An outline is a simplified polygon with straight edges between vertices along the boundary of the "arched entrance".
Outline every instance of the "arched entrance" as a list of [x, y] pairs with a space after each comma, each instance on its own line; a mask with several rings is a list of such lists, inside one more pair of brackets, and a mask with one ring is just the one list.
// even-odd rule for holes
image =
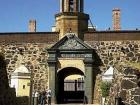
[[[86, 100], [86, 103], [91, 104], [93, 103], [94, 97], [94, 90], [96, 78], [96, 76], [99, 71], [98, 67], [101, 65], [101, 61], [95, 50], [93, 49], [81, 40], [80, 39], [76, 37], [76, 35], [72, 33], [69, 33], [58, 42], [49, 49], [47, 49], [47, 51], [49, 55], [48, 60], [47, 59], [49, 69], [48, 72], [48, 86], [52, 91], [52, 103], [56, 104], [59, 103], [69, 103], [73, 101], [74, 101], [75, 104], [78, 99], [80, 103], [83, 102], [79, 100], [82, 100], [84, 96]], [[80, 77], [85, 77], [84, 80], [84, 92], [82, 88], [81, 92], [76, 85], [80, 83], [77, 83], [78, 80], [69, 81], [66, 81], [68, 77], [69, 76], [75, 75], [75, 74], [82, 76]], [[76, 95], [76, 92], [80, 92], [78, 93]], [[73, 85], [73, 87], [69, 87]], [[81, 84], [79, 85], [83, 86]], [[68, 88], [65, 87], [68, 86]], [[71, 90], [74, 89], [74, 91]]]
[[84, 73], [80, 70], [76, 68], [72, 67], [66, 67], [68, 68], [64, 68], [57, 73], [57, 81], [58, 79], [57, 86], [58, 86], [57, 91], [57, 102], [60, 103], [83, 103], [84, 95]]

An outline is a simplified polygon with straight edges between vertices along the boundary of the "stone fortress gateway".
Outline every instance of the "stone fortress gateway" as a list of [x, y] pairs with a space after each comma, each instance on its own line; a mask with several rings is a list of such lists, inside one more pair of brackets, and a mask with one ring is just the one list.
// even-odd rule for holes
[[[89, 15], [84, 13], [84, 0], [60, 0], [60, 13], [55, 15], [56, 23], [55, 28], [55, 32], [36, 32], [36, 21], [33, 20], [29, 22], [29, 32], [5, 33], [0, 33], [0, 53], [4, 54], [7, 65], [7, 71], [8, 75], [9, 83], [12, 84], [10, 80], [13, 75], [14, 71], [23, 66], [26, 71], [30, 71], [31, 75], [31, 83], [28, 81], [22, 82], [22, 80], [20, 79], [23, 84], [19, 87], [25, 91], [27, 88], [30, 92], [41, 91], [50, 88], [52, 91], [52, 103], [66, 103], [77, 102], [82, 103], [85, 98], [88, 104], [99, 103], [99, 99], [98, 94], [99, 94], [98, 87], [98, 74], [102, 71], [106, 70], [111, 65], [119, 65], [127, 61], [140, 62], [140, 30], [121, 30], [120, 21], [120, 9], [113, 9], [113, 30], [99, 31], [94, 28], [88, 28]], [[66, 78], [73, 75], [79, 75], [81, 79], [77, 80], [66, 80]], [[71, 88], [67, 88], [67, 86], [72, 86]], [[20, 91], [20, 95], [24, 95]], [[19, 71], [17, 74], [21, 74]], [[17, 89], [18, 87], [14, 87]]]

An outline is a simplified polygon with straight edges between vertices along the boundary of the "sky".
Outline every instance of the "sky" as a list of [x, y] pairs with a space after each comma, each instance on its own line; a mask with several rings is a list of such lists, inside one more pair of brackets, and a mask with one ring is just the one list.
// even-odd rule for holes
[[[28, 23], [30, 19], [35, 19], [37, 22], [37, 31], [40, 32], [46, 32], [51, 31], [51, 27], [55, 25], [55, 19], [54, 15], [58, 13], [59, 13], [59, 0], [0, 0], [0, 32], [28, 32]], [[112, 9], [115, 8], [120, 8], [121, 10], [121, 24], [122, 30], [135, 30], [136, 28], [140, 29], [140, 0], [84, 0], [85, 5], [84, 6], [84, 13], [86, 13], [90, 15], [90, 18], [92, 22], [97, 28], [97, 30], [105, 30], [112, 26]]]

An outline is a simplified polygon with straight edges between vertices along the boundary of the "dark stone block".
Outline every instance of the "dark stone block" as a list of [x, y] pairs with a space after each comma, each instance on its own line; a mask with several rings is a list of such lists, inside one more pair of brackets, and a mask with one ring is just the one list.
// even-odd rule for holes
[[136, 83], [137, 83], [137, 79], [131, 79], [131, 81], [135, 82]]
[[28, 51], [28, 54], [32, 54], [32, 51]]
[[108, 49], [111, 49], [111, 47], [108, 47]]
[[112, 49], [115, 49], [115, 47], [112, 47]]
[[138, 86], [134, 83], [128, 80], [122, 80], [121, 87], [124, 89], [131, 89], [136, 87]]
[[118, 60], [120, 60], [120, 57], [115, 58]]
[[123, 105], [131, 105], [127, 103], [126, 103]]
[[138, 48], [138, 45], [136, 44], [135, 43], [134, 48]]
[[134, 81], [132, 79], [136, 77], [133, 75], [128, 75], [123, 77], [128, 78], [130, 79], [128, 80]]
[[132, 44], [129, 44], [128, 47], [131, 48], [132, 48]]
[[130, 51], [127, 47], [125, 50], [125, 52], [129, 52]]
[[47, 54], [43, 52], [39, 55], [44, 55]]
[[46, 59], [42, 59], [42, 62], [46, 62]]
[[109, 60], [112, 61], [113, 59], [113, 57], [109, 57]]
[[14, 52], [16, 51], [11, 51], [12, 54], [16, 53]]
[[134, 57], [133, 56], [132, 61], [136, 61], [137, 59], [138, 58]]
[[119, 49], [121, 48], [117, 47], [115, 48]]
[[140, 95], [140, 88], [136, 89], [134, 90], [136, 91], [132, 91], [131, 94], [134, 95]]
[[15, 64], [16, 62], [15, 61], [11, 61], [11, 64]]
[[104, 45], [104, 42], [101, 42], [101, 45]]
[[140, 57], [140, 53], [137, 53], [134, 55]]
[[140, 82], [139, 80], [137, 84], [138, 86], [139, 88], [140, 86]]
[[12, 50], [16, 50], [16, 47], [12, 47]]
[[9, 65], [10, 60], [11, 59], [7, 59], [5, 60], [7, 65], [8, 63]]
[[36, 54], [37, 52], [38, 51], [33, 51], [33, 54]]
[[134, 101], [138, 103], [137, 105], [140, 104], [140, 96], [135, 96], [134, 99]]
[[137, 62], [140, 62], [140, 58], [139, 56]]
[[10, 71], [14, 70], [13, 69], [9, 67], [8, 70]]
[[112, 52], [114, 52], [113, 48], [111, 51]]
[[41, 58], [36, 59], [40, 62], [41, 60]]
[[107, 54], [102, 54], [102, 56], [107, 56]]
[[28, 60], [27, 65], [31, 65], [31, 62], [29, 61]]
[[134, 56], [133, 52], [129, 52], [127, 55], [127, 57], [134, 57]]
[[133, 74], [134, 76], [135, 72], [134, 69], [130, 68], [126, 68], [124, 71], [125, 76], [126, 75], [131, 74], [132, 75]]
[[113, 61], [112, 60], [109, 64], [109, 65], [113, 65]]
[[8, 50], [6, 53], [10, 53], [12, 52]]
[[134, 101], [132, 101], [131, 100], [130, 105], [136, 105]]
[[12, 58], [12, 55], [7, 55], [6, 58]]
[[108, 64], [108, 60], [104, 60], [104, 64]]
[[132, 46], [132, 48], [130, 48], [130, 51], [134, 51], [135, 50]]
[[130, 60], [129, 57], [126, 57], [126, 60], [129, 61]]
[[33, 66], [30, 66], [30, 69], [33, 69]]
[[36, 74], [35, 78], [36, 76], [36, 78], [40, 77], [39, 74]]
[[126, 94], [127, 94], [126, 90], [122, 90], [120, 93], [120, 98], [121, 96], [123, 102], [124, 101], [126, 100]]

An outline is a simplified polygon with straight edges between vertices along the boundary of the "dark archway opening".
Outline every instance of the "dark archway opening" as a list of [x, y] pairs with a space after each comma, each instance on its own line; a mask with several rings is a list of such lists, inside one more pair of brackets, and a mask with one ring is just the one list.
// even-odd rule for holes
[[57, 73], [57, 79], [58, 81], [57, 84], [58, 82], [57, 87], [57, 103], [83, 103], [84, 99], [84, 73], [80, 70], [76, 68], [72, 67], [69, 67], [65, 68], [61, 70]]

